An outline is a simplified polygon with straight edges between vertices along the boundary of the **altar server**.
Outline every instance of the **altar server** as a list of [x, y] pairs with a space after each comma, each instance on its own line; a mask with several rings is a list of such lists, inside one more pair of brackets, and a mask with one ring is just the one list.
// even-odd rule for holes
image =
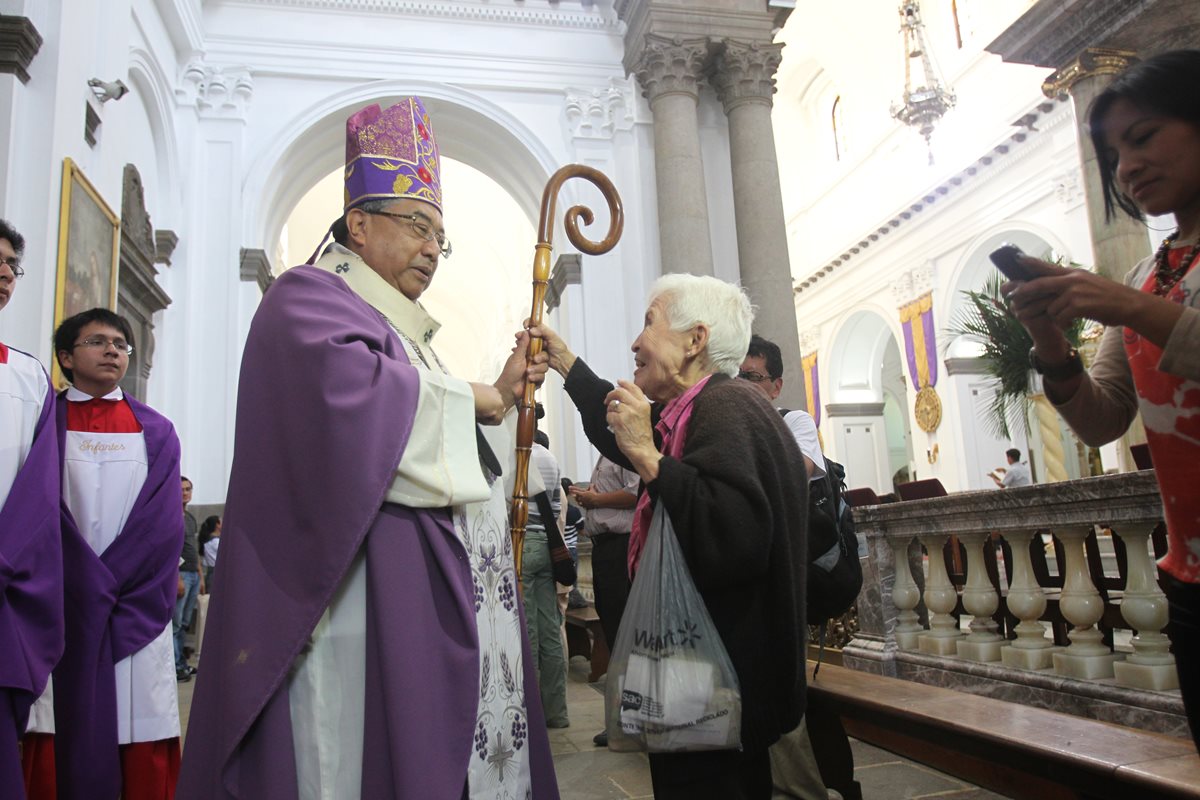
[[171, 630], [183, 533], [179, 440], [170, 421], [119, 388], [134, 347], [132, 330], [126, 318], [99, 307], [66, 319], [55, 332], [54, 345], [60, 368], [72, 386], [59, 395], [57, 416], [62, 464], [62, 524], [67, 646], [54, 675], [56, 726], [55, 744], [59, 800], [166, 800], [173, 797], [180, 763], [180, 728]]
[[[25, 771], [53, 788], [53, 751], [49, 737], [53, 732], [52, 696], [48, 693], [34, 714], [34, 703], [46, 690], [51, 670], [63, 651], [62, 558], [58, 510], [60, 488], [57, 437], [54, 421], [55, 398], [45, 369], [34, 357], [0, 342], [0, 783], [4, 797], [24, 797]], [[0, 219], [0, 310], [7, 306], [24, 271], [20, 263], [25, 239], [6, 221]], [[28, 729], [34, 732], [26, 736], [23, 750], [17, 745]]]

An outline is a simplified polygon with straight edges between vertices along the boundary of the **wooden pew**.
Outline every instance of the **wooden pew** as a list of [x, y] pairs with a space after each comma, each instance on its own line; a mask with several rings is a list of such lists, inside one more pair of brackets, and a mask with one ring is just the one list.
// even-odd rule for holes
[[592, 604], [582, 608], [568, 609], [565, 616], [569, 658], [575, 655], [581, 655], [590, 660], [591, 668], [588, 678], [589, 682], [595, 682], [606, 673], [610, 655], [597, 612]]
[[1108, 798], [1115, 800], [1148, 800], [1152, 798], [1200, 798], [1200, 759], [1191, 741], [990, 698], [825, 664], [816, 679], [810, 679], [809, 690], [836, 711], [849, 735], [1010, 797], [1031, 799]]

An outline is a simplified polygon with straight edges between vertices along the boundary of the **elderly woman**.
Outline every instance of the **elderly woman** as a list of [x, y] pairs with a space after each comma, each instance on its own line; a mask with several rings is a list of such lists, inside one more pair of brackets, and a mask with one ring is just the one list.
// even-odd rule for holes
[[607, 458], [638, 473], [642, 481], [629, 548], [630, 573], [636, 570], [655, 504], [665, 505], [692, 576], [734, 665], [743, 695], [742, 751], [649, 755], [655, 798], [770, 798], [772, 789], [768, 746], [797, 725], [804, 708], [804, 670], [806, 475], [802, 457], [780, 416], [751, 384], [734, 379], [750, 340], [753, 310], [742, 289], [714, 278], [679, 274], [663, 276], [652, 289], [643, 329], [633, 343], [634, 382], [620, 381], [617, 387], [599, 378], [545, 325], [529, 331], [544, 339], [551, 367], [565, 377], [566, 389], [581, 414], [588, 438]]

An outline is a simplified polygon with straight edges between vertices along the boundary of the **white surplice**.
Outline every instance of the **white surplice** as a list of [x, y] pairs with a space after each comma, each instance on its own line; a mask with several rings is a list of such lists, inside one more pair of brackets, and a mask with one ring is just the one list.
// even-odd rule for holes
[[[45, 372], [38, 361], [25, 353], [9, 349], [8, 363], [0, 363], [0, 509], [5, 504], [13, 484], [29, 453], [38, 422], [49, 396], [49, 386]], [[54, 734], [54, 725], [52, 680], [48, 679], [46, 689], [31, 708], [27, 728], [28, 732]], [[52, 418], [48, 424], [55, 424]]]
[[[81, 534], [96, 553], [101, 554], [117, 537], [127, 521], [148, 474], [148, 457], [143, 433], [100, 433], [68, 430], [65, 435], [65, 458], [63, 480], [63, 496]], [[171, 626], [169, 621], [163, 631], [144, 648], [115, 664], [119, 744], [178, 738], [180, 731]], [[93, 398], [71, 387], [66, 393], [66, 402], [82, 402]], [[103, 399], [120, 400], [124, 396], [118, 387]]]

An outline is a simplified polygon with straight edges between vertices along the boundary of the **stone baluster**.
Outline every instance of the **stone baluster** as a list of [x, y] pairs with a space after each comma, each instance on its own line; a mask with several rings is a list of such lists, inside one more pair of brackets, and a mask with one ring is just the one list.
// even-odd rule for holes
[[911, 537], [905, 538], [896, 537], [889, 540], [894, 556], [894, 580], [892, 594], [893, 603], [899, 611], [895, 631], [895, 640], [901, 649], [914, 650], [918, 649], [920, 635], [924, 630], [915, 611], [920, 599], [920, 592], [911, 574], [908, 554]]
[[1168, 602], [1157, 581], [1156, 568], [1150, 557], [1148, 541], [1154, 525], [1127, 523], [1116, 532], [1125, 544], [1127, 556], [1127, 578], [1121, 606], [1121, 613], [1125, 621], [1137, 632], [1132, 641], [1134, 652], [1121, 662], [1116, 662], [1113, 666], [1117, 683], [1135, 688], [1159, 691], [1179, 689], [1178, 678], [1174, 657], [1168, 652], [1169, 639], [1162, 631], [1168, 620]]
[[957, 590], [951, 582], [945, 565], [944, 548], [947, 537], [944, 533], [918, 537], [928, 553], [929, 574], [924, 594], [924, 600], [930, 616], [930, 630], [919, 634], [919, 651], [940, 656], [951, 656], [957, 654], [956, 644], [962, 634], [952, 613], [957, 603]]
[[990, 533], [978, 532], [959, 534], [967, 552], [967, 579], [962, 596], [964, 609], [973, 616], [970, 626], [970, 634], [955, 643], [958, 656], [980, 662], [992, 662], [1001, 660], [1001, 649], [1009, 644], [997, 631], [998, 626], [993, 617], [999, 606], [999, 597], [987, 574], [985, 563], [984, 546], [992, 546]]
[[1060, 675], [1083, 679], [1111, 678], [1114, 674], [1113, 665], [1116, 657], [1102, 641], [1102, 635], [1095, 625], [1103, 616], [1104, 602], [1090, 576], [1083, 542], [1093, 528], [1080, 526], [1056, 529], [1055, 534], [1063, 544], [1066, 559], [1064, 583], [1060, 598], [1060, 609], [1063, 615], [1074, 627], [1068, 637], [1071, 643], [1068, 647], [1053, 654], [1054, 671]]
[[1020, 620], [1016, 628], [1017, 639], [1001, 651], [1001, 660], [1006, 667], [1034, 670], [1049, 669], [1052, 665], [1052, 654], [1056, 648], [1045, 637], [1045, 625], [1039, 621], [1047, 606], [1045, 590], [1037, 584], [1033, 571], [1030, 553], [1030, 544], [1035, 534], [1034, 530], [1006, 531], [1005, 537], [1011, 546], [1012, 556], [1012, 580], [1007, 593], [1007, 609]]

